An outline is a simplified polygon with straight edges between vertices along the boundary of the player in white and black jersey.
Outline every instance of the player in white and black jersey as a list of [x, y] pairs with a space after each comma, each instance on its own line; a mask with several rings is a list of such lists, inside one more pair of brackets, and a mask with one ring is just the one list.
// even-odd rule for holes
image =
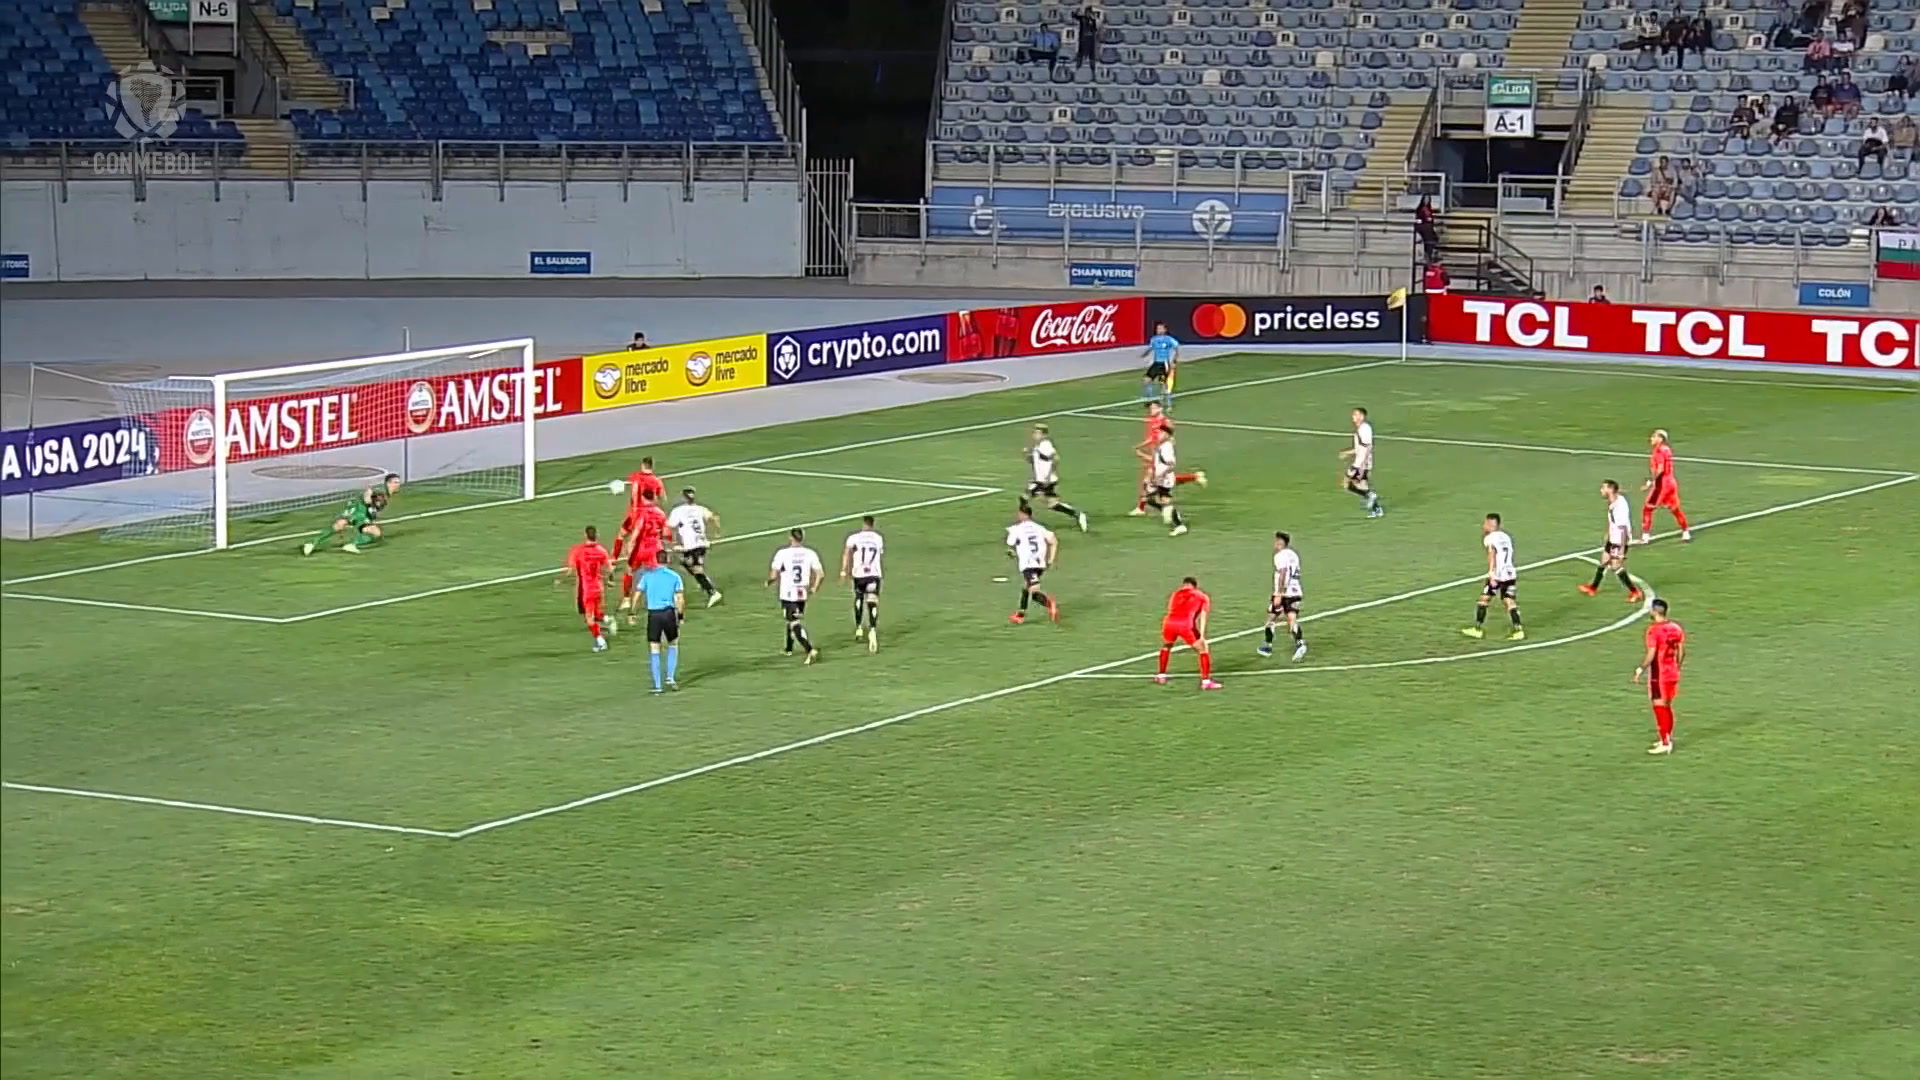
[[1088, 530], [1088, 516], [1060, 498], [1057, 493], [1059, 457], [1046, 424], [1036, 424], [1032, 430], [1030, 443], [1025, 452], [1031, 472], [1031, 478], [1026, 488], [1026, 498], [1030, 501], [1039, 499], [1044, 500], [1048, 508], [1074, 519], [1082, 533]]
[[1614, 571], [1627, 591], [1629, 603], [1638, 603], [1644, 598], [1644, 594], [1627, 572], [1626, 567], [1632, 536], [1632, 509], [1616, 480], [1608, 479], [1601, 483], [1600, 492], [1607, 506], [1607, 521], [1601, 557], [1590, 584], [1580, 586], [1580, 591], [1589, 596], [1596, 596], [1607, 572]]
[[777, 585], [786, 625], [785, 653], [791, 655], [797, 642], [805, 651], [805, 664], [812, 664], [819, 658], [819, 652], [812, 644], [803, 622], [807, 600], [820, 586], [824, 578], [824, 569], [818, 554], [804, 544], [804, 534], [800, 528], [790, 530], [790, 544], [776, 552], [772, 560], [767, 585]]
[[1475, 625], [1461, 630], [1464, 635], [1474, 639], [1484, 638], [1484, 624], [1489, 606], [1494, 598], [1501, 598], [1512, 624], [1509, 640], [1524, 640], [1525, 635], [1517, 599], [1517, 569], [1512, 538], [1504, 531], [1501, 515], [1489, 512], [1483, 522], [1483, 544], [1487, 558], [1487, 579], [1476, 608]]
[[885, 545], [881, 534], [876, 530], [874, 515], [862, 517], [862, 528], [846, 537], [840, 568], [840, 581], [852, 580], [854, 636], [856, 640], [865, 640], [870, 653], [878, 652], [878, 612], [883, 572], [882, 567]]
[[722, 596], [706, 572], [705, 561], [708, 550], [719, 530], [720, 523], [717, 514], [697, 502], [695, 488], [688, 487], [681, 491], [683, 502], [668, 515], [667, 524], [674, 532], [680, 562], [707, 595], [707, 606], [711, 607], [721, 602]]
[[1171, 536], [1179, 536], [1188, 532], [1188, 528], [1174, 501], [1178, 481], [1176, 453], [1172, 432], [1162, 428], [1151, 455], [1149, 469], [1147, 504], [1158, 511], [1164, 524], [1171, 525]]
[[1015, 559], [1022, 579], [1022, 589], [1018, 609], [1010, 615], [1009, 621], [1015, 624], [1024, 623], [1031, 603], [1037, 601], [1045, 607], [1052, 621], [1058, 622], [1058, 603], [1040, 588], [1042, 579], [1057, 557], [1057, 538], [1053, 532], [1033, 520], [1031, 506], [1023, 501], [1018, 505], [1016, 522], [1006, 530], [1006, 541], [1009, 557]]
[[1371, 472], [1374, 461], [1374, 433], [1366, 409], [1357, 407], [1350, 412], [1354, 430], [1352, 446], [1338, 455], [1348, 463], [1342, 481], [1343, 488], [1362, 498], [1369, 518], [1385, 516], [1384, 506], [1371, 484]]
[[1272, 656], [1276, 627], [1284, 621], [1295, 643], [1292, 659], [1296, 662], [1304, 658], [1309, 650], [1301, 629], [1299, 612], [1303, 597], [1300, 559], [1291, 547], [1289, 534], [1278, 530], [1274, 535], [1274, 578], [1269, 611], [1264, 630], [1264, 641], [1257, 651], [1260, 656]]

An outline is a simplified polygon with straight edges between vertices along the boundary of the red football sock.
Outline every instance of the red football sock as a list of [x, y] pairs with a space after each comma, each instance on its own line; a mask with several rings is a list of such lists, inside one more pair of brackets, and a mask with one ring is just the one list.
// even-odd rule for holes
[[1146, 498], [1144, 494], [1137, 500], [1136, 509], [1144, 510], [1146, 507]]
[[1642, 530], [1642, 534], [1650, 534], [1653, 521], [1654, 509], [1652, 506], [1644, 506], [1642, 512], [1641, 516]]
[[1171, 653], [1171, 647], [1163, 647], [1158, 656], [1158, 673], [1164, 675], [1167, 670]]
[[1209, 679], [1211, 675], [1211, 658], [1210, 653], [1203, 652], [1199, 654], [1199, 665], [1200, 673], [1203, 679]]
[[1685, 531], [1689, 529], [1688, 521], [1680, 507], [1676, 505], [1672, 509], [1673, 516], [1681, 530]]
[[630, 571], [622, 575], [622, 597], [630, 596], [632, 593], [635, 577], [636, 576]]
[[1674, 726], [1674, 714], [1670, 705], [1653, 705], [1660, 741], [1665, 742], [1670, 741]]
[[1197, 474], [1177, 474], [1175, 478], [1176, 485], [1194, 483], [1197, 478]]
[[600, 625], [596, 622], [590, 622], [586, 627], [589, 631], [591, 635], [598, 639], [601, 636], [602, 632]]

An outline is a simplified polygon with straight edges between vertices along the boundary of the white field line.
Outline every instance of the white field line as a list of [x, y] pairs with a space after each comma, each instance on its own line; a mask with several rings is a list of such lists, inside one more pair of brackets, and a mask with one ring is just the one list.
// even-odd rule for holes
[[[1050, 410], [1045, 412], [786, 453], [686, 470], [662, 478], [676, 481], [698, 475], [748, 467], [769, 465], [812, 457], [974, 432], [1090, 411], [1140, 404], [1137, 399], [1086, 406], [1076, 410]], [[0, 586], [13, 586], [215, 553], [215, 549], [204, 548], [129, 558], [106, 563], [1, 580]], [[1183, 391], [1181, 398], [1254, 387], [1398, 364], [1397, 358], [1308, 370]], [[521, 504], [525, 500], [505, 499], [387, 517], [383, 522], [396, 523]], [[231, 545], [226, 551], [292, 541], [312, 534], [310, 530], [247, 540]], [[605, 483], [538, 493], [535, 500], [608, 492]], [[1191, 362], [1201, 362], [1214, 357], [1204, 357]]]
[[835, 480], [886, 485], [893, 485], [976, 492], [990, 489], [980, 484], [942, 482], [900, 478], [748, 466], [735, 466], [730, 471], [789, 477]]
[[1572, 364], [1532, 364], [1499, 360], [1480, 361], [1415, 359], [1408, 362], [1414, 366], [1450, 366], [1528, 370], [1564, 374], [1597, 375], [1649, 379], [1782, 388], [1835, 390], [1903, 394], [1920, 393], [1920, 388], [1873, 380], [1857, 379], [1849, 383], [1792, 381], [1781, 379], [1750, 379], [1683, 374], [1659, 371], [1598, 369]]
[[[453, 585], [292, 616], [266, 620], [281, 624], [301, 623], [327, 617], [390, 606], [407, 602], [557, 575], [561, 568], [547, 568], [539, 570]], [[784, 536], [792, 528], [809, 528], [853, 521], [868, 515], [879, 516], [932, 507], [1000, 494], [1002, 489], [970, 487], [958, 494], [834, 516], [829, 518], [721, 537], [713, 540], [713, 546], [779, 535]]]
[[0, 598], [53, 603], [87, 607], [264, 624], [274, 624], [284, 621], [276, 617], [208, 610], [172, 607], [61, 596], [8, 591], [0, 593]]
[[[1218, 673], [1224, 678], [1238, 678], [1293, 675], [1317, 672], [1347, 672], [1446, 664], [1545, 649], [1581, 642], [1623, 629], [1645, 618], [1656, 595], [1651, 585], [1640, 577], [1646, 601], [1626, 615], [1607, 625], [1558, 638], [1453, 655], [1410, 658], [1396, 660], [1326, 665], [1301, 665], [1283, 664], [1266, 668]], [[1102, 673], [1077, 676], [1082, 679], [1140, 680], [1154, 678], [1152, 673], [1142, 672], [1132, 674]], [[1585, 556], [1573, 556], [1577, 561], [1596, 562]]]
[[[1139, 663], [1158, 655], [1156, 650], [930, 706], [801, 739], [558, 804], [468, 826], [455, 832], [456, 840], [593, 805], [730, 768], [745, 765], [963, 707], [978, 704]], [[1694, 525], [1696, 532], [1783, 513], [1911, 482], [1917, 477], [1907, 475], [1851, 489], [1782, 504]], [[1484, 581], [1482, 573], [1304, 616], [1302, 623], [1376, 608]], [[1588, 561], [1600, 549], [1591, 548], [1525, 564], [1519, 568], [1527, 571], [1571, 560]], [[1213, 639], [1227, 641], [1259, 633], [1265, 623]], [[1661, 533], [1655, 537], [1666, 541], [1678, 533]]]
[[[1400, 435], [1376, 435], [1377, 441], [1554, 454], [1569, 456], [1592, 456], [1642, 460], [1646, 455], [1641, 452]], [[1872, 476], [1909, 477], [1916, 475], [1906, 470], [1800, 464], [1754, 460], [1675, 456], [1674, 460], [1685, 463]], [[1309, 437], [1350, 439], [1353, 432], [1241, 423], [1177, 420], [1176, 426], [1182, 428], [1196, 427], [1271, 433]], [[1138, 418], [1118, 416], [1102, 412], [1081, 412], [1073, 414], [1087, 418], [1136, 423]]]
[[457, 839], [457, 834], [443, 830], [264, 810], [207, 803], [56, 786], [5, 781], [0, 783], [5, 789], [217, 813], [292, 822], [311, 825], [340, 827], [381, 832]]

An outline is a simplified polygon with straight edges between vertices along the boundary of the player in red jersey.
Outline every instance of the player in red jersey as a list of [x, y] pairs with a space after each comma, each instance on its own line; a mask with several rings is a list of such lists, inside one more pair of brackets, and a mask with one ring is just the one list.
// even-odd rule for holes
[[627, 484], [630, 494], [629, 513], [638, 509], [641, 496], [646, 495], [651, 497], [656, 505], [665, 500], [665, 485], [654, 471], [652, 457], [642, 457], [640, 468], [627, 478]]
[[1673, 455], [1667, 431], [1657, 428], [1650, 436], [1649, 477], [1644, 486], [1647, 493], [1641, 512], [1642, 533], [1641, 544], [1651, 542], [1651, 531], [1655, 510], [1660, 507], [1670, 511], [1680, 528], [1682, 541], [1691, 541], [1691, 535], [1687, 519], [1682, 510], [1673, 469]]
[[1636, 684], [1645, 676], [1649, 687], [1652, 710], [1656, 720], [1659, 741], [1647, 750], [1649, 754], [1660, 755], [1671, 754], [1674, 719], [1672, 703], [1677, 696], [1681, 672], [1686, 653], [1685, 634], [1680, 625], [1669, 618], [1667, 602], [1656, 598], [1650, 605], [1652, 622], [1645, 634], [1646, 651], [1642, 663], [1635, 671], [1634, 678]]
[[1210, 597], [1199, 589], [1196, 578], [1186, 577], [1179, 588], [1170, 597], [1167, 612], [1161, 628], [1163, 641], [1158, 658], [1158, 671], [1154, 682], [1163, 685], [1168, 681], [1167, 670], [1173, 646], [1176, 642], [1185, 644], [1197, 651], [1202, 690], [1218, 690], [1222, 685], [1211, 678], [1211, 656], [1206, 634], [1207, 617], [1210, 610]]
[[615, 621], [604, 612], [604, 586], [613, 566], [612, 557], [598, 541], [596, 528], [588, 525], [584, 531], [584, 540], [569, 550], [565, 569], [555, 585], [571, 577], [575, 579], [577, 608], [594, 638], [593, 650], [597, 652], [607, 649], [605, 633], [614, 631]]
[[632, 544], [626, 572], [622, 576], [622, 595], [620, 611], [627, 613], [630, 625], [637, 623], [638, 616], [633, 607], [633, 587], [636, 576], [657, 564], [667, 533], [667, 516], [656, 504], [652, 496], [644, 494], [639, 497], [636, 509], [630, 512], [616, 541], [612, 558], [619, 559], [623, 543], [631, 536]]
[[[1147, 497], [1152, 470], [1153, 454], [1161, 439], [1163, 432], [1170, 434], [1173, 428], [1172, 419], [1166, 415], [1160, 401], [1147, 402], [1144, 435], [1143, 441], [1133, 448], [1136, 455], [1142, 462], [1142, 474], [1139, 486], [1140, 494], [1135, 508], [1130, 512], [1130, 516], [1143, 516], [1147, 511]], [[1203, 488], [1207, 483], [1204, 470], [1191, 473], [1180, 473], [1175, 476], [1176, 486], [1198, 482]]]

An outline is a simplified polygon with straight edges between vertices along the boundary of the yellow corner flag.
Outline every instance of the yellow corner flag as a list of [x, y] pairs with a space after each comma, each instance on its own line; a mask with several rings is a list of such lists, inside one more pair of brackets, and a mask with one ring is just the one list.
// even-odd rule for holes
[[1404, 307], [1408, 297], [1408, 288], [1402, 287], [1389, 294], [1387, 298], [1386, 305], [1389, 310], [1396, 310]]

